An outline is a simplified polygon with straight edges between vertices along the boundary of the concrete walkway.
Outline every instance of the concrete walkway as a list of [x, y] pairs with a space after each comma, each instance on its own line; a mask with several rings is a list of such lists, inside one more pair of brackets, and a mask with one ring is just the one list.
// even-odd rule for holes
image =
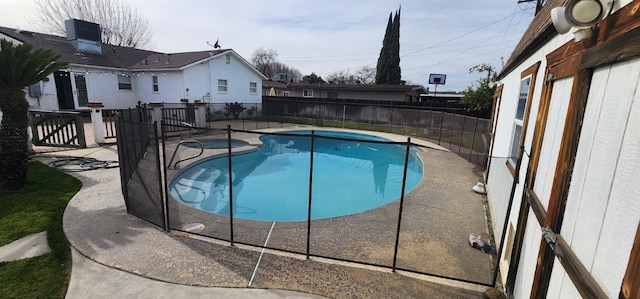
[[[69, 173], [82, 181], [83, 187], [70, 202], [65, 211], [63, 222], [64, 231], [73, 249], [73, 267], [67, 298], [166, 298], [179, 296], [188, 298], [213, 297], [246, 298], [321, 298], [318, 294], [333, 298], [483, 298], [482, 293], [487, 287], [442, 280], [386, 270], [374, 269], [283, 256], [182, 237], [161, 231], [144, 221], [127, 213], [120, 187], [119, 168], [111, 168]], [[89, 157], [106, 161], [117, 160], [117, 148], [113, 145], [109, 146], [41, 154], [37, 158], [46, 163], [62, 156]]]
[[46, 232], [42, 232], [38, 233], [32, 234], [0, 247], [0, 262], [5, 262], [17, 260], [39, 256], [51, 252], [51, 250], [48, 244], [46, 236]]
[[73, 270], [66, 298], [169, 298], [263, 298], [267, 299], [286, 298], [325, 298], [318, 296], [296, 292], [281, 290], [247, 289], [212, 287], [202, 287], [173, 284], [154, 280], [104, 266], [87, 258], [72, 247]]

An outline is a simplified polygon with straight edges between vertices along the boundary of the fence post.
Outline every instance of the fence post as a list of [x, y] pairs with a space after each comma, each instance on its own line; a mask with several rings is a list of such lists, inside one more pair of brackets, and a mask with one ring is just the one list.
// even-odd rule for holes
[[392, 106], [390, 110], [389, 127], [389, 133], [392, 133], [393, 119], [394, 110]]
[[441, 143], [441, 140], [443, 127], [444, 119], [444, 111], [440, 110], [442, 111], [439, 111], [441, 115], [440, 128], [439, 128], [438, 145], [442, 144]]
[[81, 148], [86, 148], [86, 142], [84, 128], [84, 122], [83, 118], [79, 113], [75, 118], [75, 124], [77, 132], [78, 143]]
[[163, 136], [165, 136], [164, 132], [165, 128], [164, 125], [164, 121], [159, 122], [160, 129], [160, 133], [156, 132], [156, 145], [158, 141], [162, 136], [162, 148], [161, 146], [162, 154], [162, 165], [161, 172], [162, 170], [163, 198], [163, 203], [165, 222], [166, 220], [167, 232], [171, 229], [169, 210], [168, 195], [168, 181], [166, 173], [167, 173], [166, 156], [166, 143]]
[[160, 132], [161, 136], [164, 136], [164, 131], [161, 127], [164, 121], [163, 119], [163, 115], [162, 110], [163, 104], [158, 102], [152, 102], [147, 105], [147, 107], [152, 110], [151, 111], [151, 122], [159, 124], [158, 125], [158, 131]]
[[465, 127], [467, 114], [465, 111], [465, 114], [463, 116], [463, 121], [461, 130], [461, 134], [459, 144], [458, 154], [460, 154], [463, 140], [464, 135], [465, 131]]
[[94, 137], [94, 141], [99, 144], [105, 143], [104, 119], [103, 121], [101, 108], [105, 108], [102, 102], [89, 102], [86, 104], [88, 108], [91, 108], [91, 116], [92, 126]]
[[233, 246], [234, 244], [234, 240], [233, 217], [233, 187], [232, 158], [231, 135], [231, 125], [227, 124], [228, 145], [228, 169], [229, 191], [229, 206], [230, 228], [230, 245]]
[[475, 118], [473, 134], [470, 153], [468, 162], [469, 161], [470, 163], [473, 155], [475, 142], [477, 130], [477, 126], [479, 115], [479, 110], [476, 110], [476, 118]]
[[195, 116], [195, 126], [198, 127], [203, 128], [207, 127], [207, 118], [206, 120], [207, 115], [206, 104], [196, 100], [195, 102], [194, 100]]
[[310, 234], [311, 224], [312, 202], [312, 193], [313, 171], [313, 163], [315, 135], [315, 130], [312, 130], [311, 133], [310, 157], [310, 161], [309, 184], [308, 206], [307, 225], [307, 234], [306, 255], [306, 259], [310, 259]]
[[392, 270], [394, 273], [396, 270], [397, 256], [398, 252], [400, 232], [401, 230], [401, 221], [404, 201], [405, 189], [406, 185], [407, 173], [409, 159], [409, 155], [411, 143], [411, 138], [407, 138], [407, 141], [405, 155], [405, 161], [404, 165], [402, 185], [400, 201], [398, 218], [397, 227], [396, 237], [394, 249], [393, 263]]
[[455, 123], [456, 117], [456, 113], [454, 112], [452, 113], [453, 117], [453, 118], [449, 134], [450, 134], [449, 147], [447, 148], [451, 150], [452, 148], [453, 135]]

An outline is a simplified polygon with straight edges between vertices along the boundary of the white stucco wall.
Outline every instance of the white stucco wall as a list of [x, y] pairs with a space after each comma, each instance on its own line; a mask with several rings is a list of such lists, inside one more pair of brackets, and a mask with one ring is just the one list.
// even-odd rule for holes
[[208, 61], [186, 68], [183, 73], [184, 75], [183, 81], [185, 93], [185, 98], [189, 99], [191, 103], [195, 99], [203, 100], [207, 96], [211, 95], [212, 87], [209, 73], [208, 68], [213, 64], [209, 59]]
[[37, 83], [40, 85], [41, 92], [41, 96], [39, 98], [35, 97], [30, 97], [27, 89], [25, 89], [26, 98], [28, 102], [31, 109], [56, 110], [58, 110], [57, 94], [56, 89], [55, 81], [53, 75], [49, 75], [46, 79]]
[[[257, 74], [253, 71], [246, 64], [239, 60], [239, 58], [232, 54], [230, 64], [226, 64], [226, 53], [210, 61], [211, 92], [211, 103], [239, 102], [250, 103], [258, 103], [262, 101], [262, 97], [260, 92], [262, 89], [262, 77]], [[218, 79], [224, 79], [228, 80], [228, 93], [218, 92]], [[255, 82], [257, 87], [257, 91], [254, 95], [249, 93], [249, 82]]]
[[[138, 99], [136, 92], [138, 87], [133, 77], [131, 78], [132, 86], [132, 90], [119, 90], [118, 85], [118, 75], [124, 74], [128, 76], [132, 76], [132, 72], [114, 71], [95, 68], [71, 67], [71, 72], [85, 75], [89, 102], [102, 102], [106, 109], [124, 109], [134, 107], [137, 103]], [[72, 82], [74, 93], [74, 101], [77, 109], [81, 109], [85, 107], [78, 106], [76, 87], [73, 79]]]
[[[135, 92], [143, 102], [154, 102], [177, 103], [184, 98], [192, 102], [196, 100], [214, 103], [240, 102], [249, 103], [260, 103], [262, 99], [260, 92], [262, 88], [262, 78], [232, 53], [230, 57], [230, 64], [226, 64], [226, 54], [188, 66], [182, 70], [174, 71], [138, 71], [135, 77], [137, 87]], [[228, 83], [228, 92], [218, 92], [218, 79], [226, 79]], [[152, 75], [158, 76], [159, 92], [152, 92]], [[252, 94], [249, 91], [249, 82], [256, 82], [256, 93]]]
[[[187, 95], [183, 85], [182, 71], [160, 71], [152, 72], [146, 71], [144, 72], [136, 72], [135, 78], [136, 90], [136, 94], [141, 101], [146, 103], [155, 102], [165, 102], [176, 103], [182, 98], [187, 98]], [[158, 80], [158, 92], [154, 92], [152, 88], [152, 76], [157, 76]]]

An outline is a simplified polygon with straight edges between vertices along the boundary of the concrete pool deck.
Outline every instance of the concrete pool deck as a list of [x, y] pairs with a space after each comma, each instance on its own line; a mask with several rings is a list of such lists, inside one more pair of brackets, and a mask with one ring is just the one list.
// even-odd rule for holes
[[[74, 250], [74, 266], [67, 298], [129, 296], [152, 297], [182, 294], [187, 297], [207, 297], [218, 295], [233, 298], [305, 298], [317, 295], [335, 298], [483, 298], [482, 292], [487, 287], [399, 271], [393, 274], [389, 269], [343, 263], [317, 258], [305, 259], [297, 255], [286, 255], [268, 250], [264, 252], [241, 245], [228, 246], [228, 242], [209, 242], [177, 233], [166, 233], [127, 212], [121, 192], [118, 168], [72, 173], [83, 182], [83, 187], [67, 206], [63, 221], [64, 230]], [[425, 150], [425, 174], [441, 173], [439, 177], [431, 176], [421, 184], [421, 192], [429, 192], [430, 203], [416, 202], [405, 208], [417, 217], [433, 217], [437, 214], [447, 216], [431, 223], [432, 227], [424, 228], [422, 223], [403, 216], [403, 231], [408, 232], [403, 246], [418, 247], [413, 251], [406, 251], [405, 261], [413, 260], [418, 264], [425, 260], [438, 261], [427, 265], [440, 275], [467, 278], [480, 275], [482, 281], [490, 276], [490, 256], [469, 247], [466, 242], [469, 233], [486, 231], [481, 196], [469, 191], [478, 179], [473, 173], [473, 166], [454, 154], [439, 150]], [[38, 157], [46, 162], [56, 156], [82, 156], [105, 160], [117, 160], [117, 148], [112, 146], [43, 154]], [[340, 249], [347, 253], [367, 245], [357, 242]], [[472, 262], [464, 262], [465, 255]], [[116, 284], [117, 290], [109, 289]]]

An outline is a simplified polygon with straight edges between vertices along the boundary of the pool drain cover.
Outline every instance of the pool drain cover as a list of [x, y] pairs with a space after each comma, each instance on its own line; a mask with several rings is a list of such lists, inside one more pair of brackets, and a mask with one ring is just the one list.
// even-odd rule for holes
[[205, 229], [205, 225], [201, 223], [187, 223], [189, 224], [184, 224], [181, 228], [181, 230], [188, 232], [194, 233], [198, 233], [203, 231]]

